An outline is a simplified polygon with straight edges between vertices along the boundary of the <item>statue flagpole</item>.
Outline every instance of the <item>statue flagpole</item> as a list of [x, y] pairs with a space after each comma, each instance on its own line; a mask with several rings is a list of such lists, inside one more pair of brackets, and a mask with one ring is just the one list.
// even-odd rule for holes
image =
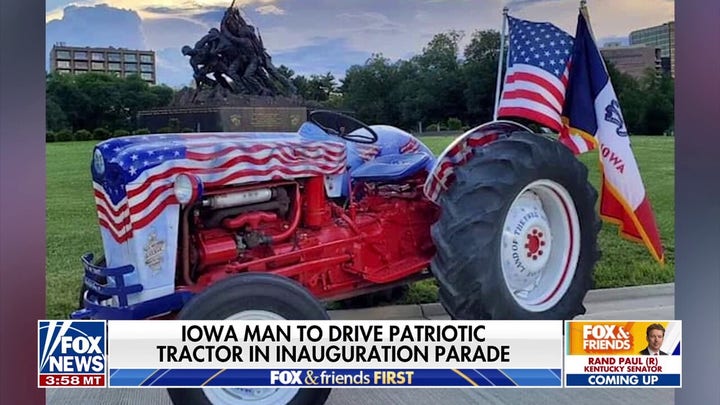
[[497, 120], [498, 109], [499, 107], [500, 91], [503, 75], [503, 59], [504, 53], [505, 35], [507, 20], [508, 11], [509, 11], [508, 7], [503, 7], [503, 18], [502, 29], [500, 33], [500, 49], [499, 53], [498, 66], [496, 88], [495, 102], [493, 118], [494, 121]]

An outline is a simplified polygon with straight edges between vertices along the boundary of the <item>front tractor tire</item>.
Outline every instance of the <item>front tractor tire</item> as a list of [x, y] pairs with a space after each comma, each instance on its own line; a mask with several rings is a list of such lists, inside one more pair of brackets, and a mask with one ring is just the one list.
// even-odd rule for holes
[[588, 181], [588, 170], [565, 146], [544, 136], [525, 132], [517, 132], [475, 150], [474, 155], [465, 165], [455, 168], [455, 182], [440, 196], [441, 216], [431, 229], [437, 251], [430, 266], [438, 281], [440, 301], [453, 319], [496, 319], [500, 320], [529, 319], [568, 320], [585, 313], [584, 298], [593, 283], [593, 269], [600, 256], [596, 239], [602, 223], [595, 212], [597, 192]]
[[[284, 277], [263, 273], [244, 273], [218, 282], [193, 298], [180, 312], [177, 319], [182, 320], [328, 320], [329, 316], [323, 306], [304, 288], [294, 281]], [[331, 388], [280, 388], [274, 389], [246, 387], [230, 388], [167, 389], [174, 405], [244, 405], [284, 405], [321, 405], [327, 401]]]

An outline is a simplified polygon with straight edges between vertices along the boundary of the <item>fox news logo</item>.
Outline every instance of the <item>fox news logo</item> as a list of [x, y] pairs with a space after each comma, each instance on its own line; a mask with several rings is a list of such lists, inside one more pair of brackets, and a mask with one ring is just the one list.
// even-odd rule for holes
[[105, 321], [39, 321], [39, 342], [38, 351], [40, 386], [104, 386], [106, 369], [106, 336]]

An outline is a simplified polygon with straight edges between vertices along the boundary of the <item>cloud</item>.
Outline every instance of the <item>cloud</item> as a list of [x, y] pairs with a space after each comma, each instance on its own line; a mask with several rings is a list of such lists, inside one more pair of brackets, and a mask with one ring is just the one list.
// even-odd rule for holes
[[282, 9], [274, 5], [266, 5], [259, 7], [255, 8], [256, 11], [261, 14], [264, 15], [272, 14], [273, 15], [284, 15], [285, 11]]
[[197, 7], [178, 7], [156, 6], [149, 6], [141, 9], [141, 11], [156, 14], [162, 14], [175, 15], [190, 11], [197, 11]]
[[226, 8], [209, 8], [200, 13], [194, 14], [190, 17], [199, 22], [215, 27], [219, 26], [220, 22], [225, 14]]
[[193, 79], [191, 66], [189, 64], [189, 60], [175, 47], [163, 49], [156, 51], [157, 75], [161, 82], [175, 88], [180, 88], [191, 83]]
[[46, 24], [46, 56], [55, 43], [62, 42], [69, 46], [120, 47], [135, 49], [146, 49], [146, 43], [142, 28], [142, 21], [137, 12], [130, 10], [117, 9], [106, 5], [99, 5], [92, 7], [85, 7], [69, 6], [64, 9], [64, 13], [61, 19], [51, 21]]
[[[349, 1], [327, 0], [236, 0], [248, 22], [256, 27], [276, 65], [282, 63], [302, 74], [324, 73], [343, 74], [350, 65], [363, 62], [371, 53], [381, 53], [392, 60], [407, 59], [421, 52], [433, 35], [450, 30], [461, 30], [466, 34], [461, 44], [461, 52], [474, 30], [501, 30], [503, 5], [511, 5], [510, 14], [517, 18], [552, 22], [574, 36], [579, 0], [362, 0]], [[73, 44], [106, 46], [110, 45], [154, 50], [158, 52], [158, 77], [161, 82], [187, 84], [191, 78], [187, 61], [178, 51], [184, 44], [192, 45], [213, 26], [217, 28], [231, 0], [47, 0], [46, 22], [53, 15], [60, 19], [47, 24], [47, 44], [62, 41]], [[590, 0], [588, 4], [593, 30], [601, 46], [605, 40], [627, 36], [631, 30], [664, 23], [674, 18], [673, 2], [669, 0]], [[67, 15], [52, 10], [70, 2], [81, 3], [107, 3], [111, 6], [83, 7], [66, 7]]]
[[183, 45], [192, 45], [204, 35], [206, 34], [209, 29], [207, 25], [193, 20], [178, 18], [145, 19], [142, 24], [146, 39], [147, 46], [151, 49], [175, 48], [178, 52]]
[[346, 40], [341, 39], [315, 38], [315, 43], [311, 45], [302, 46], [292, 50], [282, 52], [278, 52], [272, 56], [272, 62], [277, 67], [283, 64], [289, 67], [298, 75], [303, 75], [307, 77], [313, 74], [323, 74], [330, 72], [338, 79], [344, 77], [346, 70], [351, 66], [355, 64], [363, 64], [372, 54], [368, 52], [353, 50]]
[[338, 15], [338, 20], [351, 31], [363, 30], [364, 31], [378, 31], [390, 33], [400, 33], [406, 30], [403, 24], [393, 21], [384, 14], [377, 12], [363, 12], [361, 13], [342, 13]]
[[[533, 5], [541, 3], [547, 3], [560, 1], [562, 0], [511, 0], [506, 2], [506, 6], [511, 9], [515, 9], [522, 8], [529, 5]], [[579, 6], [579, 1], [578, 4]]]

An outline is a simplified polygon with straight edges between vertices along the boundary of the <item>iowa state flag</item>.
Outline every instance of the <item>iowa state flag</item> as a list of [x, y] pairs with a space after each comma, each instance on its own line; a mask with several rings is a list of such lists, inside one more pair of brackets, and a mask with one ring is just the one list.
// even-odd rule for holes
[[647, 195], [632, 149], [620, 107], [603, 60], [590, 31], [586, 16], [581, 12], [578, 18], [578, 23], [574, 42], [568, 83], [563, 110], [564, 127], [559, 140], [577, 153], [584, 152], [576, 149], [577, 139], [582, 138], [592, 142], [599, 153], [602, 172], [602, 183], [600, 207], [600, 214], [604, 220], [620, 225], [620, 235], [645, 244], [657, 261], [664, 263], [664, 254], [652, 207]]

